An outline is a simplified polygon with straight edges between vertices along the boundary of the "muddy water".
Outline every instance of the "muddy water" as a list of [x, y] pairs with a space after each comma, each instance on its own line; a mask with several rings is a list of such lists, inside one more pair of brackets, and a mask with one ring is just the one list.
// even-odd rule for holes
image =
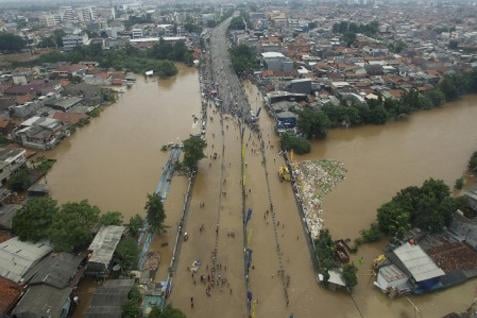
[[[383, 126], [372, 126], [353, 129], [331, 131], [326, 141], [316, 142], [313, 146], [312, 153], [296, 160], [330, 158], [343, 161], [348, 171], [345, 181], [339, 184], [324, 200], [325, 224], [336, 238], [353, 238], [375, 218], [377, 208], [402, 188], [411, 185], [418, 185], [430, 177], [443, 179], [450, 187], [463, 173], [471, 153], [477, 149], [477, 133], [475, 122], [477, 115], [477, 96], [468, 96], [441, 108], [415, 114], [405, 121], [393, 123]], [[391, 301], [376, 292], [372, 287], [369, 269], [373, 258], [380, 254], [383, 246], [368, 246], [360, 251], [359, 256], [363, 256], [365, 261], [360, 270], [360, 285], [355, 294], [355, 300], [366, 317], [380, 317], [385, 312], [394, 317], [413, 317], [415, 312], [412, 305], [406, 300]], [[422, 317], [438, 317], [452, 311], [462, 310], [472, 302], [477, 284], [475, 280], [456, 288], [430, 295], [412, 299]]]
[[172, 141], [187, 138], [191, 130], [192, 116], [200, 111], [200, 92], [196, 69], [179, 66], [179, 75], [166, 80], [146, 80], [139, 75], [136, 85], [118, 98], [118, 102], [106, 108], [98, 118], [92, 119], [89, 125], [78, 130], [75, 135], [65, 141], [48, 155], [58, 160], [46, 178], [54, 198], [61, 202], [86, 199], [99, 207], [104, 211], [115, 210], [122, 212], [126, 219], [137, 213], [142, 214], [146, 195], [154, 190], [159, 178], [163, 166], [169, 155], [159, 149], [162, 145]]
[[[422, 183], [428, 177], [442, 178], [451, 186], [463, 172], [470, 155], [477, 147], [477, 132], [474, 127], [477, 116], [477, 96], [469, 96], [442, 108], [416, 114], [406, 121], [394, 123], [384, 126], [331, 131], [327, 140], [315, 143], [311, 154], [294, 158], [296, 160], [330, 158], [343, 161], [348, 169], [347, 178], [325, 200], [325, 224], [336, 238], [353, 238], [374, 219], [377, 207], [406, 185]], [[335, 317], [351, 316], [372, 317], [440, 317], [452, 311], [464, 310], [472, 301], [477, 287], [477, 281], [471, 281], [456, 288], [426, 296], [390, 300], [375, 289], [372, 284], [371, 265], [374, 258], [382, 253], [383, 243], [362, 247], [356, 258], [360, 260], [359, 283], [352, 298], [322, 290], [313, 283], [310, 260], [304, 256], [307, 252], [305, 243], [297, 244], [303, 238], [299, 230], [299, 222], [292, 216], [297, 210], [291, 203], [292, 197], [272, 178], [272, 186], [278, 218], [286, 222], [286, 228], [280, 231], [285, 238], [282, 242], [286, 273], [291, 275], [290, 302], [289, 310], [294, 312], [295, 316], [306, 317], [316, 312]], [[265, 114], [260, 117], [260, 125], [266, 137], [273, 132], [273, 124]], [[255, 89], [246, 83], [245, 87], [252, 103], [261, 103]], [[269, 172], [273, 173], [280, 163], [278, 157]], [[268, 159], [277, 156], [275, 151], [268, 149]], [[270, 136], [270, 143], [277, 145], [278, 138]], [[256, 243], [254, 248], [261, 249]], [[273, 256], [270, 252], [270, 262]], [[303, 277], [309, 277], [308, 282]]]

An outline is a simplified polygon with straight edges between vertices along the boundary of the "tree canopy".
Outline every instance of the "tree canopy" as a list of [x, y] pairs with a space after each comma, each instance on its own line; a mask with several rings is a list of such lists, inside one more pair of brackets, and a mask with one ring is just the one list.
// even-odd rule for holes
[[232, 66], [235, 72], [240, 75], [250, 72], [257, 66], [256, 58], [256, 54], [254, 50], [250, 47], [244, 44], [238, 46], [230, 49], [229, 51], [231, 59]]
[[162, 201], [158, 193], [154, 193], [152, 194], [148, 194], [147, 199], [146, 206], [145, 204], [146, 214], [147, 220], [152, 231], [155, 232], [159, 232], [163, 231], [164, 227], [164, 221], [166, 217], [164, 210]]
[[287, 151], [292, 150], [296, 153], [298, 154], [302, 154], [309, 153], [311, 149], [310, 143], [304, 138], [293, 134], [287, 133], [285, 133], [281, 135], [280, 143], [281, 141], [281, 147], [282, 149]]
[[140, 251], [136, 239], [129, 237], [125, 237], [127, 238], [122, 239], [118, 244], [115, 252], [122, 270], [125, 271], [129, 271], [137, 268], [137, 265]]
[[0, 32], [0, 52], [11, 53], [20, 51], [25, 48], [26, 44], [26, 41], [25, 41], [19, 36], [12, 34], [13, 33]]
[[468, 166], [469, 170], [474, 174], [477, 174], [477, 151], [475, 151], [472, 155], [469, 161]]
[[12, 223], [13, 231], [21, 240], [25, 240], [35, 242], [48, 238], [48, 230], [58, 212], [57, 202], [48, 197], [44, 197], [40, 198], [35, 198], [27, 201], [25, 205], [20, 209], [14, 217]]
[[299, 112], [298, 127], [304, 134], [308, 138], [325, 138], [327, 135], [327, 130], [330, 126], [330, 122], [328, 117], [322, 111], [318, 111], [310, 108], [305, 108], [303, 111]]
[[137, 214], [129, 219], [128, 228], [129, 233], [132, 237], [136, 238], [139, 236], [139, 232], [143, 225], [143, 218]]
[[378, 224], [383, 232], [390, 235], [401, 237], [412, 227], [417, 227], [423, 230], [435, 233], [443, 230], [444, 226], [448, 226], [452, 218], [452, 214], [457, 208], [457, 203], [455, 199], [451, 197], [449, 187], [441, 180], [436, 180], [431, 178], [425, 181], [421, 187], [411, 186], [402, 190], [388, 202], [381, 206], [378, 210]]
[[100, 216], [99, 221], [99, 225], [105, 225], [103, 226], [112, 225], [122, 225], [123, 223], [123, 216], [121, 212], [115, 211], [108, 211]]
[[93, 236], [93, 231], [98, 222], [99, 218], [100, 210], [95, 206], [90, 205], [86, 200], [79, 202], [72, 202], [64, 204], [54, 219], [49, 231], [49, 237], [56, 250], [70, 252], [80, 248], [82, 248], [89, 244]]
[[186, 315], [183, 313], [178, 309], [174, 308], [169, 304], [162, 310], [158, 307], [153, 307], [149, 315], [148, 314], [148, 318], [186, 318]]
[[205, 157], [204, 150], [207, 145], [205, 141], [199, 136], [191, 136], [191, 137], [183, 141], [183, 150], [184, 154], [183, 163], [184, 167], [191, 171], [196, 171], [198, 163], [201, 159]]
[[342, 269], [342, 277], [345, 283], [347, 288], [350, 290], [357, 285], [358, 282], [357, 277], [357, 273], [358, 269], [357, 268], [353, 263], [348, 263], [350, 264], [345, 264]]

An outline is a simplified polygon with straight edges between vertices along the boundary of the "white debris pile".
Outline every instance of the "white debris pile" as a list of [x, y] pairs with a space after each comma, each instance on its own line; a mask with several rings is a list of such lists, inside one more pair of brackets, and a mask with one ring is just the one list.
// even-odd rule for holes
[[323, 211], [322, 206], [323, 197], [328, 193], [340, 182], [344, 179], [346, 172], [343, 163], [335, 160], [308, 160], [292, 164], [293, 175], [296, 181], [296, 186], [298, 199], [302, 206], [305, 216], [305, 220], [312, 239], [316, 239], [322, 226], [322, 215]]

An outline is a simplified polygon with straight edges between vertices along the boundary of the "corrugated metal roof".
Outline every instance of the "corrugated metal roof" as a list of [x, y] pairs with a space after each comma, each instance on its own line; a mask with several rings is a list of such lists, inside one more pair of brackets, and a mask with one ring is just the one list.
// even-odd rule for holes
[[19, 318], [28, 317], [60, 317], [64, 316], [64, 311], [63, 307], [67, 303], [72, 291], [72, 288], [59, 289], [45, 285], [31, 286], [20, 300], [12, 312], [12, 314]]
[[419, 282], [438, 277], [445, 275], [444, 271], [437, 266], [433, 261], [422, 249], [419, 245], [409, 244], [411, 243], [405, 243], [393, 251], [394, 253], [399, 259], [411, 274], [416, 282]]
[[52, 251], [51, 246], [45, 242], [41, 243], [33, 243], [20, 241], [17, 236], [4, 242], [0, 243], [0, 276], [7, 278], [17, 283], [20, 282], [25, 274], [33, 265]]
[[109, 226], [104, 226], [99, 230], [94, 239], [88, 248], [92, 253], [88, 261], [91, 262], [103, 264], [107, 267], [111, 260], [117, 245], [119, 242], [126, 227], [122, 226], [111, 225]]

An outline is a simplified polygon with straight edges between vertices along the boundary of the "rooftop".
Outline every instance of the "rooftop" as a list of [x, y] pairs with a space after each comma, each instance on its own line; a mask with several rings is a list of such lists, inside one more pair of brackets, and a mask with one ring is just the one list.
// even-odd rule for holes
[[21, 282], [27, 271], [41, 259], [51, 252], [52, 248], [46, 242], [34, 243], [20, 241], [18, 237], [15, 237], [0, 244], [0, 276], [7, 278], [17, 283]]
[[7, 279], [0, 277], [0, 314], [5, 314], [9, 312], [20, 296], [21, 292], [21, 287], [18, 285]]
[[121, 308], [123, 304], [127, 301], [128, 294], [134, 284], [134, 279], [117, 279], [115, 280], [107, 280], [102, 287], [97, 288], [91, 301], [90, 306], [85, 315], [86, 318], [115, 318], [121, 316], [122, 309]]
[[71, 288], [59, 289], [45, 285], [40, 285], [29, 287], [12, 312], [13, 315], [19, 318], [40, 317], [66, 317], [64, 314], [64, 306], [71, 294], [72, 290]]
[[265, 52], [260, 54], [263, 56], [261, 57], [266, 58], [283, 58], [285, 57], [282, 53], [278, 52]]
[[87, 250], [93, 251], [88, 261], [92, 263], [98, 263], [108, 266], [112, 258], [117, 245], [119, 242], [126, 227], [122, 226], [111, 225], [101, 227]]
[[413, 277], [416, 282], [419, 282], [438, 277], [445, 275], [444, 271], [436, 265], [432, 259], [427, 255], [419, 245], [411, 244], [407, 242], [394, 250], [393, 252], [403, 264], [407, 269]]

